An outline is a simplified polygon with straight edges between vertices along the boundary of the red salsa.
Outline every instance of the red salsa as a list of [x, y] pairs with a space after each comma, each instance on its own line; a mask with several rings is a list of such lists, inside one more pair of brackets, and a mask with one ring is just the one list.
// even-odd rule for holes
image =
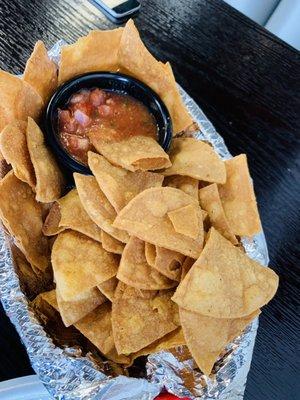
[[109, 141], [121, 141], [133, 136], [139, 135], [151, 137], [157, 140], [157, 127], [156, 122], [153, 116], [145, 106], [139, 101], [128, 95], [95, 88], [93, 89], [84, 89], [72, 95], [64, 109], [59, 109], [58, 115], [59, 133], [59, 137], [63, 146], [73, 158], [82, 163], [87, 164], [87, 152], [94, 149], [89, 139], [89, 132], [96, 128], [100, 133], [104, 140]]

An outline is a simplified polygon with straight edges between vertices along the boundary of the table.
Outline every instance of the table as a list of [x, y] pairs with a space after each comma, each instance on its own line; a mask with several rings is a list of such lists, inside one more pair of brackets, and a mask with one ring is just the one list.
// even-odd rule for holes
[[[300, 391], [298, 373], [300, 365], [296, 352], [297, 338], [299, 334], [299, 286], [299, 261], [300, 173], [299, 169], [300, 131], [300, 54], [295, 50], [220, 0], [144, 0], [142, 10], [136, 21], [145, 42], [162, 61], [171, 60], [178, 81], [197, 102], [224, 138], [232, 154], [247, 153], [256, 191], [262, 220], [269, 248], [272, 268], [280, 275], [280, 286], [277, 296], [265, 309], [260, 321], [251, 370], [248, 377], [245, 400], [295, 400]], [[0, 67], [14, 73], [21, 73], [35, 42], [41, 38], [49, 48], [61, 37], [70, 42], [92, 29], [112, 26], [93, 5], [84, 0], [56, 0], [40, 1], [2, 0], [0, 6]], [[0, 316], [0, 381], [32, 373], [24, 350], [15, 331], [1, 309]]]

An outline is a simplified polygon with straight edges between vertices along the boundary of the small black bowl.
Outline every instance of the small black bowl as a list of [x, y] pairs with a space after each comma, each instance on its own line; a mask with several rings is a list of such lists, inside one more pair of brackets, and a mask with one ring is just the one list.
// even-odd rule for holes
[[124, 74], [105, 72], [97, 72], [84, 74], [70, 80], [62, 85], [55, 93], [52, 97], [47, 107], [44, 118], [44, 124], [45, 138], [59, 162], [66, 170], [67, 173], [76, 172], [87, 174], [91, 174], [90, 169], [85, 165], [75, 160], [64, 148], [61, 144], [58, 133], [58, 109], [63, 108], [69, 100], [71, 95], [82, 89], [97, 88], [127, 94], [143, 103], [153, 115], [157, 123], [158, 129], [158, 142], [165, 151], [169, 149], [172, 137], [172, 125], [169, 113], [165, 105], [155, 92], [143, 83], [138, 80]]

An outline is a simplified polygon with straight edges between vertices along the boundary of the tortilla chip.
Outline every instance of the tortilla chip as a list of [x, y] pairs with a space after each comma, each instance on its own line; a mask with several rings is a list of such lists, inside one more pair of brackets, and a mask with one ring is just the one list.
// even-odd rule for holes
[[47, 53], [47, 50], [43, 42], [39, 40], [35, 45], [32, 53], [26, 64], [24, 72], [23, 79], [35, 89], [46, 103], [57, 88], [57, 68], [55, 64], [49, 57]]
[[109, 201], [115, 209], [117, 213], [133, 198], [142, 191], [151, 187], [160, 187], [164, 178], [163, 175], [151, 172], [143, 171], [130, 172], [119, 167], [114, 166], [107, 161], [104, 157], [93, 152], [89, 152], [88, 157], [88, 163], [101, 189]]
[[149, 265], [153, 267], [155, 265], [156, 253], [156, 246], [150, 243], [146, 242], [145, 243], [145, 254], [146, 260]]
[[163, 184], [164, 186], [173, 187], [181, 190], [193, 197], [193, 198], [198, 199], [198, 188], [199, 180], [195, 179], [188, 176], [174, 175], [172, 176], [165, 177]]
[[30, 156], [36, 176], [36, 185], [35, 189], [36, 193], [36, 199], [41, 202], [48, 203], [56, 200], [61, 196], [64, 186], [64, 178], [52, 154], [45, 145], [43, 134], [39, 127], [32, 118], [28, 118], [27, 130], [26, 132], [27, 144]]
[[192, 119], [182, 101], [171, 68], [163, 65], [153, 57], [144, 45], [134, 24], [133, 20], [129, 20], [124, 29], [121, 40], [118, 56], [121, 69], [145, 83], [155, 91], [159, 95], [166, 105], [170, 113], [172, 120], [174, 133], [178, 133], [193, 123]]
[[39, 117], [43, 107], [43, 101], [39, 94], [26, 82], [16, 76], [0, 70], [0, 91], [1, 95], [0, 116], [0, 131], [2, 131], [6, 125], [17, 120], [25, 120], [26, 122], [28, 116], [36, 120]]
[[252, 236], [258, 233], [262, 230], [253, 187], [247, 163], [247, 159], [245, 153], [225, 161], [227, 175], [227, 179], [224, 185], [219, 186], [219, 193], [227, 219], [233, 233], [240, 236]]
[[182, 281], [189, 271], [196, 260], [192, 258], [188, 257], [186, 257], [182, 265], [181, 272], [181, 276], [180, 280]]
[[104, 194], [99, 187], [95, 177], [83, 175], [74, 172], [74, 178], [77, 190], [82, 204], [85, 210], [93, 222], [100, 227], [104, 231], [123, 243], [125, 243], [129, 240], [129, 236], [126, 232], [113, 227], [112, 225], [116, 216], [116, 212]]
[[118, 280], [116, 277], [112, 277], [112, 278], [97, 285], [98, 289], [112, 302], [114, 297], [115, 290], [117, 286], [118, 282]]
[[180, 253], [157, 246], [156, 249], [156, 255], [155, 262], [153, 266], [160, 273], [170, 279], [174, 281], [180, 281], [181, 275], [181, 267], [186, 257]]
[[11, 165], [8, 164], [4, 158], [0, 150], [0, 179], [1, 179], [12, 169]]
[[86, 236], [74, 231], [69, 230], [59, 234], [53, 246], [51, 259], [52, 261], [54, 275], [57, 288], [62, 298], [66, 301], [70, 301], [76, 299], [82, 293], [94, 287], [100, 283], [105, 281], [116, 275], [119, 262], [118, 257], [105, 251], [99, 242], [94, 241]]
[[43, 271], [48, 267], [48, 245], [47, 238], [42, 235], [42, 210], [40, 204], [36, 202], [34, 194], [29, 186], [16, 178], [11, 170], [0, 182], [0, 215], [3, 223], [9, 232], [15, 239], [16, 243], [26, 257], [30, 264]]
[[131, 236], [129, 241], [126, 245], [123, 252], [118, 270], [117, 277], [119, 280], [135, 288], [145, 290], [154, 290], [173, 288], [177, 283], [167, 278], [149, 265], [146, 260], [145, 253], [145, 243], [136, 237]]
[[214, 183], [199, 190], [199, 198], [201, 207], [206, 210], [209, 216], [212, 226], [220, 232], [223, 236], [234, 244], [237, 244], [238, 242], [235, 236], [232, 231], [227, 219], [225, 215], [221, 200], [219, 194], [217, 185]]
[[101, 242], [104, 249], [109, 252], [116, 254], [122, 254], [125, 246], [125, 244], [116, 239], [102, 230], [101, 233]]
[[224, 163], [210, 145], [202, 141], [192, 138], [188, 138], [177, 138], [172, 141], [170, 153], [170, 158], [172, 166], [163, 172], [164, 176], [177, 175], [183, 175], [208, 182], [225, 183], [226, 179], [226, 171]]
[[158, 291], [155, 295], [148, 298], [141, 297], [135, 288], [120, 283], [117, 288], [114, 300], [112, 304], [112, 321], [113, 333], [116, 349], [119, 354], [129, 354], [140, 350], [174, 330], [179, 326], [178, 314], [178, 310], [175, 304], [171, 301], [172, 291]]
[[199, 368], [205, 375], [209, 376], [211, 372], [215, 362], [222, 351], [231, 341], [242, 333], [242, 332], [251, 322], [255, 318], [259, 315], [260, 311], [256, 311], [249, 315], [242, 318], [230, 319], [222, 318], [220, 319], [207, 317], [181, 308], [179, 308], [180, 319], [185, 339], [189, 349]]
[[199, 231], [202, 227], [203, 230], [202, 217], [201, 210], [198, 205], [193, 204], [189, 204], [189, 205], [173, 210], [167, 213], [168, 217], [169, 217], [176, 232], [180, 233], [193, 239], [198, 239]]
[[197, 312], [203, 315], [218, 318], [240, 318], [248, 315], [257, 310], [267, 303], [275, 295], [278, 285], [278, 277], [274, 271], [267, 267], [264, 267], [255, 261], [251, 259], [240, 249], [236, 247], [213, 228], [211, 228], [207, 242], [200, 256], [184, 279], [178, 287], [172, 299], [181, 307], [191, 311]]
[[90, 31], [88, 35], [80, 38], [74, 44], [65, 46], [62, 48], [58, 79], [59, 83], [60, 84], [78, 75], [89, 72], [100, 71], [117, 71], [118, 67], [118, 62], [117, 55], [123, 28], [116, 28], [118, 29], [104, 31], [98, 30]]
[[65, 227], [60, 227], [59, 225], [61, 218], [60, 207], [58, 203], [54, 202], [47, 216], [42, 228], [43, 234], [46, 236], [52, 236], [56, 235], [66, 229]]
[[129, 234], [135, 236], [144, 241], [196, 258], [200, 255], [203, 243], [203, 232], [202, 219], [199, 217], [199, 229], [197, 238], [193, 239], [175, 231], [171, 222], [167, 214], [171, 211], [193, 204], [197, 206], [198, 202], [190, 196], [177, 189], [166, 187], [160, 188], [151, 188], [144, 191], [131, 200], [121, 211], [115, 219], [114, 226], [128, 231]]

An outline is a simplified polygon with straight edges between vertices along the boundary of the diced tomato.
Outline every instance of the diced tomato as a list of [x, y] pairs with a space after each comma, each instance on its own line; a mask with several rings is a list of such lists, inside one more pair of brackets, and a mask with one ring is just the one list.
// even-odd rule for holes
[[79, 110], [81, 111], [88, 116], [92, 116], [91, 115], [93, 111], [93, 105], [91, 103], [87, 102], [82, 102], [84, 103], [77, 103], [72, 106], [72, 108], [74, 111]]
[[98, 108], [98, 112], [101, 117], [106, 117], [112, 114], [112, 110], [113, 111], [111, 107], [105, 104], [104, 105], [100, 105]]
[[86, 151], [89, 149], [90, 143], [89, 139], [86, 137], [82, 137], [75, 135], [69, 134], [65, 132], [62, 135], [63, 142], [65, 143], [71, 153], [75, 153], [79, 151], [84, 152], [82, 151]]
[[164, 394], [160, 394], [157, 398], [156, 396], [155, 400], [190, 400], [189, 398], [185, 397], [184, 398], [180, 398], [171, 394], [167, 393], [162, 393]]
[[93, 90], [92, 91], [90, 94], [90, 100], [93, 105], [93, 106], [97, 107], [103, 104], [105, 104], [106, 94], [104, 91], [97, 88]]
[[89, 116], [81, 110], [80, 109], [76, 109], [74, 113], [74, 117], [75, 119], [78, 123], [80, 125], [83, 127], [87, 127], [90, 124], [91, 120]]

